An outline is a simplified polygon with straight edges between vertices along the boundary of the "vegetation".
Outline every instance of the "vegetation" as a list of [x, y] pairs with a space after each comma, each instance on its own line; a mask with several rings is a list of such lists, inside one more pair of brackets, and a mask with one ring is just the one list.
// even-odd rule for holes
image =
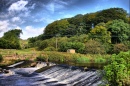
[[13, 29], [15, 30], [11, 30], [7, 32], [5, 32], [3, 37], [1, 38], [0, 39], [0, 48], [7, 49], [20, 49], [21, 47], [19, 41], [20, 33], [22, 33], [22, 31], [17, 29]]
[[[57, 21], [55, 21], [47, 26], [45, 29], [44, 33], [40, 35], [37, 37], [29, 38], [29, 46], [32, 47], [37, 47], [38, 50], [46, 50], [46, 48], [51, 47], [52, 47], [61, 52], [65, 52], [69, 49], [75, 49], [77, 53], [88, 54], [109, 54], [118, 53], [121, 51], [128, 51], [130, 48], [129, 44], [130, 42], [130, 30], [128, 20], [127, 13], [124, 9], [120, 8], [112, 8], [108, 9], [93, 13], [82, 15], [80, 14], [75, 16], [71, 18], [62, 19]], [[117, 49], [121, 46], [117, 46], [117, 44], [122, 44], [124, 45], [126, 49]], [[51, 52], [51, 50], [53, 51], [55, 49], [50, 49]]]
[[[44, 31], [44, 33], [36, 37], [29, 38], [27, 41], [21, 40], [20, 40], [19, 36], [22, 31], [16, 29], [6, 32], [2, 38], [0, 38], [0, 50], [3, 59], [7, 59], [4, 57], [12, 56], [16, 57], [18, 61], [21, 57], [25, 57], [24, 60], [34, 60], [50, 62], [63, 63], [78, 66], [96, 67], [100, 68], [103, 67], [105, 71], [105, 77], [108, 81], [110, 86], [129, 86], [130, 82], [129, 83], [130, 73], [130, 63], [129, 65], [130, 59], [130, 52], [128, 52], [130, 49], [130, 19], [127, 15], [127, 13], [124, 9], [120, 8], [110, 8], [93, 13], [89, 13], [84, 15], [80, 14], [77, 15], [71, 18], [68, 18], [55, 21], [47, 25]], [[75, 49], [76, 53], [75, 54], [67, 53], [65, 52], [69, 49]], [[23, 49], [21, 50], [14, 50], [16, 49]], [[1, 58], [0, 56], [0, 61], [2, 61]], [[12, 51], [8, 49], [13, 49]], [[105, 64], [107, 66], [104, 67]], [[1, 50], [4, 49], [6, 50]], [[110, 55], [113, 54], [112, 56]]]
[[103, 55], [105, 56], [99, 54], [93, 55], [91, 54], [85, 55], [77, 53], [74, 54], [62, 52], [50, 51], [52, 52], [43, 52], [35, 59], [38, 61], [53, 62], [61, 64], [64, 64], [62, 63], [76, 66], [86, 66], [92, 68], [92, 67], [97, 68], [102, 68], [108, 63], [106, 63], [108, 58], [111, 56], [107, 55]]
[[3, 61], [3, 58], [1, 54], [0, 55], [0, 62]]
[[[46, 48], [51, 47], [56, 48], [61, 52], [66, 52], [68, 48], [69, 49], [75, 49], [78, 54], [70, 54], [55, 52], [48, 52], [36, 58], [38, 59], [36, 60], [51, 61], [64, 63], [69, 62], [68, 64], [72, 64], [80, 66], [83, 64], [89, 66], [89, 65], [93, 66], [97, 65], [96, 66], [100, 67], [100, 65], [95, 63], [101, 63], [99, 64], [105, 63], [103, 66], [107, 64], [109, 64], [108, 65], [104, 67], [106, 80], [108, 80], [110, 86], [129, 86], [130, 71], [129, 62], [130, 55], [129, 52], [125, 53], [122, 53], [122, 51], [126, 51], [125, 52], [130, 50], [130, 29], [129, 24], [130, 26], [129, 20], [129, 16], [128, 18], [127, 13], [124, 9], [120, 8], [112, 8], [104, 10], [103, 10], [93, 13], [86, 14], [84, 15], [80, 14], [73, 17], [56, 21], [48, 25], [45, 29], [45, 33], [44, 33], [37, 37], [31, 38], [29, 39], [29, 43], [31, 43], [34, 47], [38, 47], [39, 50], [46, 50]], [[54, 50], [52, 49], [48, 49], [52, 51]], [[103, 57], [105, 55], [106, 59]], [[108, 54], [109, 55], [110, 56], [106, 57]], [[112, 56], [110, 55], [109, 54], [113, 54]], [[37, 43], [39, 44], [41, 45], [37, 45]], [[62, 26], [58, 25], [61, 24]], [[84, 54], [86, 55], [81, 55]], [[117, 54], [119, 55], [114, 55]]]
[[111, 39], [112, 43], [118, 43], [128, 40], [130, 36], [130, 29], [129, 24], [124, 22], [123, 20], [120, 19], [116, 20], [110, 21], [106, 24], [108, 24], [107, 28], [108, 26], [108, 31], [112, 32], [111, 33]]
[[104, 67], [105, 73], [106, 71], [105, 77], [107, 81], [109, 81], [110, 86], [129, 86], [130, 84], [129, 77], [130, 79], [130, 63], [129, 65], [130, 61], [130, 51], [128, 52], [122, 52], [117, 55], [115, 54], [114, 53], [111, 57], [110, 63], [106, 66]]

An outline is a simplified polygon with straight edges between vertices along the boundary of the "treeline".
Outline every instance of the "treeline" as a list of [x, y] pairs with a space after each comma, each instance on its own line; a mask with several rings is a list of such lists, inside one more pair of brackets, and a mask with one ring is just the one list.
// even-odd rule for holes
[[22, 33], [22, 30], [14, 29], [15, 30], [11, 30], [7, 32], [5, 32], [3, 37], [1, 38], [0, 39], [0, 48], [5, 49], [20, 49], [21, 47], [19, 41], [20, 33]]
[[66, 51], [66, 50], [71, 48], [76, 49], [76, 52], [81, 53], [118, 53], [121, 51], [128, 51], [126, 50], [130, 49], [130, 36], [129, 17], [124, 9], [120, 8], [112, 8], [108, 9], [83, 15], [80, 14], [75, 16], [75, 17], [63, 19], [56, 21], [55, 21], [48, 25], [46, 27], [43, 34], [42, 34], [37, 37], [29, 38], [29, 46], [32, 47], [38, 47], [39, 50], [53, 50], [57, 49], [59, 51]]
[[98, 24], [102, 22], [107, 23], [109, 21], [115, 20], [117, 19], [121, 19], [126, 23], [130, 22], [129, 21], [129, 16], [125, 10], [121, 8], [112, 8], [108, 9], [100, 11], [93, 13], [89, 13], [84, 15], [80, 14], [77, 15], [71, 18], [68, 18], [55, 21], [47, 25], [44, 31], [44, 33], [37, 37], [34, 38], [38, 39], [42, 39], [41, 40], [53, 37], [58, 35], [62, 36], [66, 36], [68, 37], [76, 35], [85, 34], [89, 33], [92, 27], [94, 27]]

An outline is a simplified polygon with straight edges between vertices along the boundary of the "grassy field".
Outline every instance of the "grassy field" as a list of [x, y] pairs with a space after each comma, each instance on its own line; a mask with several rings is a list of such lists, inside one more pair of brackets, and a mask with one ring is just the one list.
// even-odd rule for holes
[[49, 61], [54, 62], [62, 63], [71, 64], [71, 63], [77, 66], [82, 66], [87, 64], [88, 65], [96, 65], [97, 63], [102, 64], [106, 63], [107, 59], [111, 56], [109, 55], [93, 54], [81, 54], [77, 53], [73, 54], [65, 52], [49, 51], [38, 51], [34, 48], [31, 48], [27, 49], [23, 49], [19, 50], [13, 49], [0, 49], [0, 54], [2, 55], [4, 59], [0, 64], [1, 65], [11, 64], [18, 61], [19, 60], [30, 60], [35, 61], [37, 57], [40, 57], [36, 60], [41, 60], [46, 61], [46, 59], [47, 57]]
[[38, 56], [40, 55], [41, 51], [37, 51], [33, 48], [29, 48], [31, 49], [23, 49], [19, 50], [13, 49], [0, 49], [0, 53], [3, 57], [3, 60], [0, 64], [1, 65], [11, 64], [16, 61], [19, 60], [33, 60]]

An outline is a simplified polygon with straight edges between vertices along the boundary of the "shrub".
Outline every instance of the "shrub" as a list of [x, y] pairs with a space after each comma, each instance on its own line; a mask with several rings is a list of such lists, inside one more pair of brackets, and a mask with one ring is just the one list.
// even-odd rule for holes
[[3, 58], [1, 54], [0, 55], [0, 62], [3, 61]]
[[48, 48], [48, 44], [47, 41], [43, 41], [39, 43], [41, 44], [38, 45], [38, 50], [42, 50], [46, 48], [47, 46]]
[[64, 43], [61, 43], [60, 48], [59, 46], [59, 51], [65, 52], [69, 49], [75, 49], [77, 53], [83, 53], [84, 51], [85, 46], [84, 43], [78, 42], [68, 42]]
[[117, 54], [121, 52], [119, 51], [125, 51], [123, 52], [128, 51], [128, 47], [125, 45], [121, 43], [119, 44], [115, 44], [113, 50], [113, 52]]
[[104, 46], [101, 45], [100, 42], [93, 40], [89, 40], [85, 45], [85, 53], [88, 54], [88, 53], [91, 54], [104, 54], [105, 52]]
[[82, 56], [84, 57], [77, 58], [77, 62], [80, 63], [89, 63], [90, 61], [90, 59], [86, 57]]
[[99, 57], [94, 60], [96, 63], [105, 63], [106, 61], [107, 60], [101, 57]]
[[130, 63], [129, 65], [130, 59], [130, 52], [122, 52], [117, 55], [115, 54], [112, 55], [110, 64], [108, 64], [108, 65], [104, 67], [105, 73], [105, 77], [108, 82], [109, 80], [110, 86], [129, 86], [130, 85], [128, 81], [127, 80], [129, 79], [130, 75]]
[[43, 50], [45, 51], [55, 51], [57, 50], [53, 47], [48, 47]]

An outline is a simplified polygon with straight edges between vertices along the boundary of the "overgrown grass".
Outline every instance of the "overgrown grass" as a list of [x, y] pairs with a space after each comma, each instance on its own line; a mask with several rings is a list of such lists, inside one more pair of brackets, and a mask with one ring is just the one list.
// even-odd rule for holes
[[38, 53], [39, 55], [40, 51], [36, 51], [35, 48], [29, 48], [27, 49], [23, 49], [19, 50], [13, 49], [0, 49], [0, 54], [5, 55], [11, 55], [16, 54], [16, 53], [20, 55], [23, 54], [27, 54]]
[[[29, 49], [16, 50], [12, 49], [0, 49], [0, 53], [1, 53], [3, 57], [10, 55], [18, 55], [17, 61], [19, 59], [21, 60], [19, 57], [21, 56], [21, 57], [25, 55], [25, 57], [26, 58], [22, 59], [23, 60], [29, 60], [33, 58], [33, 60], [43, 61], [48, 62], [46, 61], [50, 62], [54, 62], [62, 64], [66, 64], [78, 66], [96, 66], [97, 64], [101, 65], [104, 64], [102, 65], [106, 64], [110, 56], [110, 55], [93, 54], [81, 54], [77, 53], [73, 54], [65, 52], [48, 51], [38, 51], [33, 48], [29, 48]], [[7, 60], [9, 59], [4, 59], [3, 63], [0, 63], [1, 64], [9, 64], [13, 62], [10, 58], [10, 61]]]
[[52, 62], [66, 64], [78, 66], [87, 66], [97, 68], [98, 66], [98, 68], [102, 67], [102, 69], [105, 64], [106, 66], [107, 60], [109, 57], [109, 55], [103, 55], [103, 56], [98, 54], [96, 55], [89, 55], [91, 54], [87, 55], [76, 53], [74, 54], [62, 52], [58, 52], [52, 51], [54, 52], [50, 51], [52, 52], [44, 52], [39, 55], [36, 59], [36, 60], [41, 61]]

